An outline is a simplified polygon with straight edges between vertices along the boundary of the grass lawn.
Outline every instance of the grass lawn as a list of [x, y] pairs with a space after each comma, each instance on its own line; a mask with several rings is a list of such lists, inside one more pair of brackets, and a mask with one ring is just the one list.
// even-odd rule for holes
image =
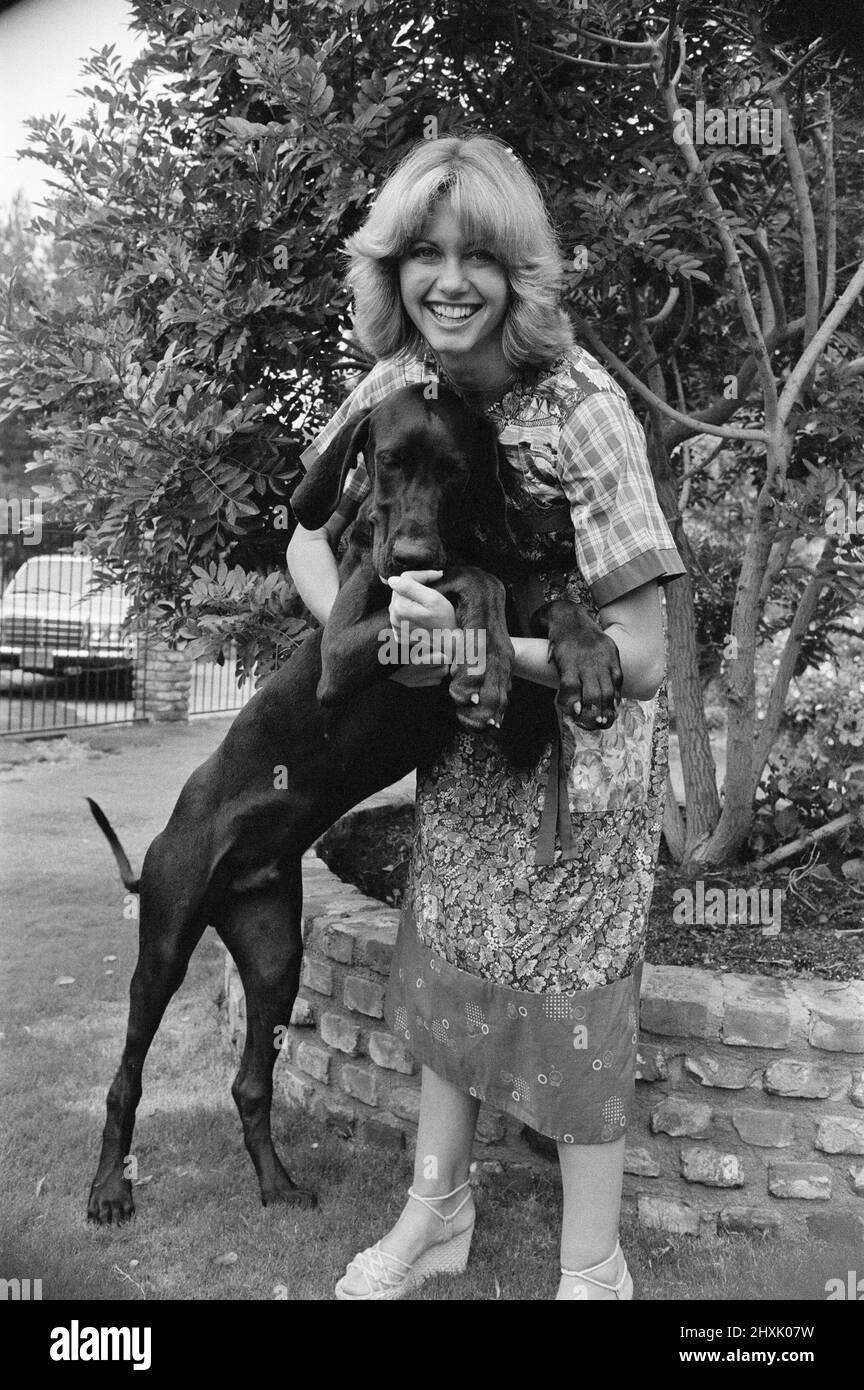
[[[216, 1000], [221, 980], [221, 947], [208, 931], [150, 1053], [134, 1146], [139, 1165], [138, 1217], [126, 1227], [101, 1231], [87, 1225], [84, 1212], [103, 1121], [104, 1096], [118, 1058], [126, 1011], [125, 993], [136, 950], [136, 927], [97, 899], [83, 921], [57, 900], [56, 877], [48, 874], [43, 912], [30, 918], [25, 932], [7, 921], [2, 952], [5, 971], [2, 1058], [4, 1211], [0, 1276], [42, 1278], [44, 1298], [125, 1299], [327, 1299], [348, 1258], [383, 1232], [398, 1211], [410, 1178], [408, 1159], [356, 1146], [276, 1103], [276, 1137], [296, 1179], [320, 1192], [320, 1209], [310, 1213], [261, 1208], [229, 1090], [233, 1064], [218, 1027]], [[640, 1299], [824, 1299], [825, 1280], [851, 1268], [844, 1253], [778, 1240], [729, 1237], [702, 1244], [642, 1231], [625, 1223], [622, 1236]], [[549, 1300], [556, 1287], [557, 1192], [552, 1175], [525, 1182], [499, 1178], [481, 1188], [477, 1231], [470, 1269], [461, 1279], [428, 1284], [415, 1299]], [[68, 974], [75, 984], [55, 983]]]

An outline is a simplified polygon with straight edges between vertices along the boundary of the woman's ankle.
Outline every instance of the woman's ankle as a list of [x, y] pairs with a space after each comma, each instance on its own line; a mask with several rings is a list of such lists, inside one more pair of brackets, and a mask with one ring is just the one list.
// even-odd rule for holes
[[608, 1240], [601, 1243], [594, 1242], [575, 1245], [567, 1249], [566, 1256], [562, 1251], [561, 1260], [562, 1271], [581, 1272], [591, 1272], [594, 1276], [605, 1279], [609, 1272], [616, 1269], [618, 1265], [623, 1265], [624, 1257], [616, 1236], [610, 1244]]

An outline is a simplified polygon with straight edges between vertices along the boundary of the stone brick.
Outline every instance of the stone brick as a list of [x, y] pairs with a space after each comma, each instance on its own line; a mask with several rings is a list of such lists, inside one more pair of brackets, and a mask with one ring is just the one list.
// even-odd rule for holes
[[635, 1077], [637, 1081], [650, 1082], [666, 1079], [668, 1075], [668, 1065], [666, 1056], [662, 1048], [656, 1045], [640, 1041], [637, 1050]]
[[851, 1098], [852, 1104], [858, 1108], [864, 1108], [864, 1072], [853, 1077], [853, 1083], [851, 1093]]
[[290, 1020], [291, 1027], [300, 1028], [313, 1028], [315, 1023], [315, 1015], [313, 1007], [309, 1000], [299, 995], [295, 1000]]
[[400, 1118], [417, 1123], [419, 1118], [420, 1102], [420, 1089], [400, 1087], [393, 1090], [389, 1098], [389, 1108]]
[[481, 1106], [476, 1129], [476, 1139], [481, 1143], [486, 1144], [499, 1143], [504, 1140], [506, 1129], [504, 1116], [499, 1112], [490, 1109], [485, 1106]]
[[371, 1106], [375, 1106], [379, 1103], [381, 1087], [380, 1078], [371, 1066], [346, 1063], [342, 1068], [340, 1082], [343, 1089], [350, 1095]]
[[713, 973], [685, 967], [646, 965], [643, 972], [641, 1010], [641, 1025], [646, 1031], [666, 1036], [719, 1039], [722, 1019], [722, 984]]
[[732, 1113], [732, 1122], [741, 1139], [746, 1143], [762, 1147], [788, 1147], [794, 1143], [795, 1133], [794, 1121], [791, 1116], [779, 1110], [736, 1107]]
[[853, 1191], [860, 1195], [864, 1195], [864, 1164], [860, 1168], [850, 1167], [849, 1174]]
[[646, 1147], [625, 1150], [624, 1172], [630, 1175], [649, 1178], [658, 1177], [660, 1173], [660, 1166]]
[[772, 977], [756, 977], [744, 978], [732, 975], [724, 977], [723, 988], [724, 1005], [722, 1035], [724, 1044], [731, 1046], [751, 1046], [769, 1048], [783, 1048], [788, 1044], [791, 1034], [791, 1016], [787, 989], [785, 983]]
[[287, 1067], [281, 1067], [274, 1074], [274, 1082], [280, 1086], [287, 1101], [291, 1104], [307, 1110], [311, 1109], [314, 1093], [314, 1089], [310, 1082], [298, 1076]]
[[783, 1059], [771, 1063], [767, 1068], [764, 1075], [764, 1087], [767, 1092], [784, 1096], [818, 1099], [826, 1098], [832, 1093], [832, 1074], [827, 1068], [805, 1062]]
[[358, 976], [348, 976], [344, 983], [344, 1003], [346, 1008], [379, 1019], [383, 1018], [384, 1008], [384, 986], [376, 981], [370, 981]]
[[350, 965], [353, 961], [354, 941], [353, 934], [331, 925], [323, 924], [316, 934], [315, 940], [321, 951], [329, 958], [339, 963]]
[[753, 1083], [754, 1069], [745, 1062], [729, 1058], [716, 1058], [706, 1053], [692, 1055], [687, 1055], [684, 1059], [684, 1067], [688, 1074], [692, 1075], [704, 1086], [712, 1086], [723, 1089], [743, 1089]]
[[701, 1222], [699, 1209], [687, 1203], [672, 1199], [639, 1193], [638, 1198], [638, 1219], [643, 1226], [676, 1234], [699, 1235]]
[[382, 922], [373, 924], [358, 937], [355, 944], [355, 958], [357, 963], [365, 965], [381, 974], [388, 975], [390, 970], [395, 942], [398, 914], [394, 912], [392, 923]]
[[805, 1002], [810, 1010], [809, 1040], [813, 1047], [829, 1051], [864, 1052], [864, 982], [850, 981], [842, 985], [807, 982], [806, 987], [802, 986]]
[[841, 1116], [825, 1116], [819, 1123], [815, 1143], [815, 1147], [822, 1152], [834, 1154], [845, 1154], [864, 1155], [864, 1121], [856, 1118]]
[[319, 1026], [320, 1036], [325, 1043], [351, 1056], [357, 1056], [360, 1050], [360, 1033], [359, 1029], [342, 1016], [330, 1013], [324, 1013], [321, 1018]]
[[806, 1219], [809, 1233], [814, 1239], [824, 1240], [839, 1244], [859, 1247], [864, 1253], [864, 1216], [856, 1212], [822, 1212], [809, 1214]]
[[673, 1137], [702, 1137], [710, 1131], [712, 1119], [712, 1111], [709, 1105], [700, 1101], [692, 1101], [682, 1096], [667, 1096], [652, 1110], [650, 1119], [651, 1129], [653, 1133], [665, 1133]]
[[407, 1075], [413, 1075], [415, 1066], [411, 1055], [405, 1044], [388, 1033], [382, 1032], [372, 1032], [369, 1039], [369, 1056], [378, 1066]]
[[828, 1165], [812, 1163], [788, 1161], [769, 1165], [768, 1176], [768, 1190], [774, 1197], [813, 1200], [824, 1200], [830, 1198], [832, 1187], [832, 1171]]
[[744, 1186], [744, 1178], [741, 1162], [738, 1156], [716, 1150], [694, 1146], [682, 1149], [681, 1156], [681, 1172], [686, 1181], [712, 1187], [730, 1188]]
[[753, 1207], [739, 1207], [737, 1208], [725, 1208], [720, 1211], [718, 1219], [719, 1228], [724, 1231], [739, 1233], [775, 1233], [779, 1231], [781, 1224], [779, 1213], [771, 1210]]
[[330, 1079], [330, 1068], [331, 1058], [329, 1053], [323, 1048], [310, 1041], [303, 1040], [296, 1047], [295, 1064], [302, 1070], [324, 1084], [328, 1084]]
[[307, 955], [303, 963], [303, 982], [305, 986], [318, 993], [330, 996], [333, 990], [333, 973], [332, 966], [326, 962]]
[[360, 1125], [359, 1134], [361, 1141], [367, 1144], [397, 1152], [405, 1148], [405, 1136], [403, 1131], [396, 1122], [374, 1117], [363, 1118]]

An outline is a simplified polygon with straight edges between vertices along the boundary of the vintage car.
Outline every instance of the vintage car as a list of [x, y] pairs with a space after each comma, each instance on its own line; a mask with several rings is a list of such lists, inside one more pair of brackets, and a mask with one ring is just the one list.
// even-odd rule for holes
[[31, 557], [19, 568], [0, 599], [0, 665], [48, 675], [109, 669], [129, 674], [124, 680], [131, 682], [135, 642], [121, 631], [130, 604], [121, 584], [96, 589], [93, 562], [89, 557], [70, 554], [50, 554]]

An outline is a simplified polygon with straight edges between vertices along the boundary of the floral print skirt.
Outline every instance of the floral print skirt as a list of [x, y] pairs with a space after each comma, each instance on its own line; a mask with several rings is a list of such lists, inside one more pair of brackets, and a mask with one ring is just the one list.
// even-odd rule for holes
[[419, 771], [413, 855], [386, 1001], [386, 1020], [419, 1061], [470, 1094], [562, 1143], [597, 1144], [623, 1138], [632, 1111], [641, 967], [665, 794], [667, 731], [665, 694], [650, 702], [624, 701], [614, 727], [594, 734], [565, 727], [564, 745], [576, 856], [564, 860], [556, 843], [554, 863], [537, 866], [534, 857], [551, 755], [551, 745], [535, 768], [514, 770], [493, 743], [459, 732], [433, 765]]

